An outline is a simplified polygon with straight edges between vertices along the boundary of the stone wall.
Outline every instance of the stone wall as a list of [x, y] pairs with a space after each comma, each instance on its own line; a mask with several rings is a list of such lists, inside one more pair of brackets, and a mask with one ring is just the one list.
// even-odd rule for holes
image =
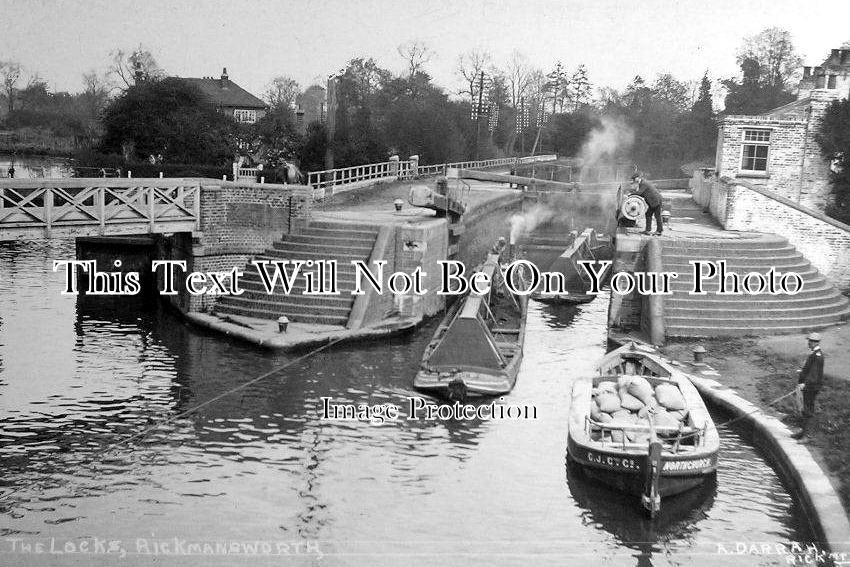
[[850, 227], [793, 201], [777, 195], [768, 189], [737, 180], [706, 178], [698, 170], [692, 182], [694, 200], [704, 207], [708, 208], [724, 229], [730, 230], [774, 233], [784, 237], [801, 252], [816, 269], [840, 289], [850, 289]]

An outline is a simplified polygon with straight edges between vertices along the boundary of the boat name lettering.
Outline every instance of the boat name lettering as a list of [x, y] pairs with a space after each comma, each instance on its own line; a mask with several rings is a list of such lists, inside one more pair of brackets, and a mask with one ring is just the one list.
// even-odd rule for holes
[[673, 471], [692, 470], [705, 468], [711, 466], [711, 458], [702, 458], [704, 459], [675, 461], [665, 461], [663, 467], [663, 471]]
[[641, 467], [634, 459], [609, 455], [604, 455], [591, 452], [587, 452], [587, 460], [592, 463], [600, 464], [622, 469], [637, 470]]

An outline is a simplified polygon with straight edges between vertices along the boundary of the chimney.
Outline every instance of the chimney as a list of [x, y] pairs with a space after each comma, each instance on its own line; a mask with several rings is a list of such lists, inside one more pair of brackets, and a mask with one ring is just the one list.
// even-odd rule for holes
[[832, 49], [831, 52], [831, 59], [838, 59], [839, 55], [839, 49]]
[[229, 77], [228, 76], [226, 67], [224, 67], [222, 72], [221, 79], [223, 81], [227, 81]]
[[144, 79], [144, 75], [141, 64], [137, 59], [133, 64], [134, 70], [134, 74], [135, 82], [138, 83], [142, 82]]

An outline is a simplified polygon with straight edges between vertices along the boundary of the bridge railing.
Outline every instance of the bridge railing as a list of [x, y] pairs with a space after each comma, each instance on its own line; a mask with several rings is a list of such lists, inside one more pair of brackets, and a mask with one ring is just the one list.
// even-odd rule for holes
[[350, 188], [362, 182], [367, 182], [372, 180], [393, 178], [406, 179], [445, 174], [448, 168], [469, 169], [481, 169], [497, 167], [508, 167], [518, 164], [523, 164], [554, 160], [558, 156], [551, 155], [516, 157], [425, 165], [419, 165], [417, 160], [394, 160], [386, 162], [318, 171], [308, 173], [307, 184], [313, 188], [314, 199], [324, 199], [340, 192], [343, 187]]
[[198, 230], [200, 224], [201, 180], [176, 178], [164, 180], [150, 179], [91, 178], [68, 178], [64, 179], [12, 179], [0, 181], [0, 230], [4, 240], [11, 235], [42, 234], [49, 236], [60, 235], [103, 234], [108, 224], [112, 232], [170, 232]]

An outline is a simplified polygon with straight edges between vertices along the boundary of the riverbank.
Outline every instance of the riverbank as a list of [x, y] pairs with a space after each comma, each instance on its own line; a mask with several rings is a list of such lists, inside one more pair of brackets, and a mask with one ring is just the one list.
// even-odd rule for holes
[[[662, 353], [675, 360], [687, 361], [692, 359], [692, 349], [699, 344], [706, 348], [705, 362], [720, 373], [715, 379], [724, 385], [734, 389], [744, 398], [752, 402], [766, 414], [775, 417], [792, 428], [799, 427], [799, 419], [795, 416], [794, 399], [790, 396], [771, 406], [770, 402], [791, 391], [797, 383], [797, 371], [802, 365], [808, 353], [805, 333], [779, 336], [712, 339], [672, 343], [662, 348]], [[845, 512], [850, 511], [850, 414], [847, 403], [850, 398], [850, 378], [846, 372], [850, 365], [850, 326], [845, 325], [822, 332], [822, 347], [826, 357], [824, 386], [817, 400], [816, 414], [812, 419], [808, 440], [804, 444], [827, 474], [841, 499]]]

